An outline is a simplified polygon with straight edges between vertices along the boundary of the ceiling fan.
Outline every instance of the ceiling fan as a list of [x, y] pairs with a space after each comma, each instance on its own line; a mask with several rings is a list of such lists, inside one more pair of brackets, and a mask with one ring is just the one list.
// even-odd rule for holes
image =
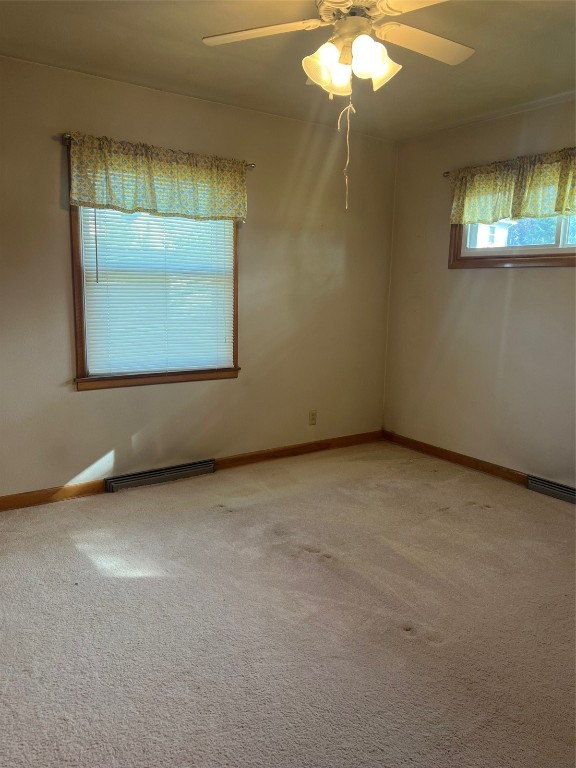
[[382, 41], [403, 47], [447, 64], [454, 65], [461, 63], [474, 53], [474, 49], [413, 27], [397, 22], [394, 17], [448, 0], [316, 0], [319, 18], [248, 29], [203, 37], [203, 43], [213, 46], [296, 31], [308, 31], [323, 27], [334, 26], [334, 32], [330, 39], [313, 54], [304, 58], [302, 64], [309, 80], [326, 90], [330, 95], [351, 95], [352, 73], [362, 79], [372, 79], [374, 91], [381, 87], [400, 71], [401, 66], [391, 60], [384, 45], [373, 39], [372, 35]]

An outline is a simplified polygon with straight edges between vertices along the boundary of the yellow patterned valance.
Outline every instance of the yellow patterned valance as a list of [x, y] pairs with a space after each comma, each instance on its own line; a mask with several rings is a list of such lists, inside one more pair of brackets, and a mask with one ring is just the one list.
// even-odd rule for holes
[[502, 219], [539, 218], [576, 214], [576, 148], [570, 147], [551, 153], [519, 157], [510, 161], [496, 162], [487, 165], [460, 169], [449, 174], [454, 190], [451, 224], [493, 223]]
[[138, 211], [164, 216], [177, 216], [199, 220], [227, 220], [242, 221], [246, 216], [246, 163], [238, 160], [207, 156], [156, 147], [140, 143], [136, 144], [103, 137], [86, 136], [79, 133], [71, 133], [70, 140], [71, 205], [111, 209], [129, 213]]

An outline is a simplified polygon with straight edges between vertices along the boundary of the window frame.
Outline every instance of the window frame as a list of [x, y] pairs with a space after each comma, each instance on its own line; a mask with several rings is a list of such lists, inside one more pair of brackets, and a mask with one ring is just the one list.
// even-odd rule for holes
[[[502, 248], [486, 249], [467, 249], [466, 242], [468, 225], [458, 224], [452, 224], [450, 230], [449, 261], [448, 265], [449, 269], [532, 267], [576, 267], [576, 246], [570, 245], [546, 246], [510, 246]], [[565, 217], [558, 217], [565, 220], [558, 222], [563, 231], [566, 226]], [[479, 251], [478, 255], [473, 255], [473, 250]], [[488, 253], [488, 249], [494, 253]]]
[[240, 370], [238, 363], [238, 236], [239, 222], [233, 222], [234, 239], [233, 244], [233, 367], [208, 369], [125, 374], [99, 375], [89, 375], [87, 364], [85, 326], [82, 249], [79, 206], [70, 206], [70, 226], [72, 265], [76, 375], [74, 380], [77, 391], [173, 383], [237, 378]]

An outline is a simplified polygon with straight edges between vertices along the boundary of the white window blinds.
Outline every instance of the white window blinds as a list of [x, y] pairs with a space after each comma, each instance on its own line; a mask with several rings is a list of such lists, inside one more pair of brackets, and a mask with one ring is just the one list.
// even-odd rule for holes
[[199, 370], [233, 367], [234, 324], [234, 222], [227, 220], [207, 221], [80, 207], [80, 220], [83, 268], [86, 357], [89, 376]]

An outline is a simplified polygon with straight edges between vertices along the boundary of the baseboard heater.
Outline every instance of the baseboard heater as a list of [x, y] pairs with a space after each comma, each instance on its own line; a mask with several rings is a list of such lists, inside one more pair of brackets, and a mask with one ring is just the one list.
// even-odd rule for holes
[[116, 476], [105, 479], [105, 492], [115, 492], [127, 488], [159, 483], [181, 479], [203, 474], [212, 473], [215, 471], [215, 459], [206, 460], [139, 472]]
[[576, 489], [572, 487], [555, 482], [528, 475], [528, 489], [553, 497], [575, 504], [576, 504]]

